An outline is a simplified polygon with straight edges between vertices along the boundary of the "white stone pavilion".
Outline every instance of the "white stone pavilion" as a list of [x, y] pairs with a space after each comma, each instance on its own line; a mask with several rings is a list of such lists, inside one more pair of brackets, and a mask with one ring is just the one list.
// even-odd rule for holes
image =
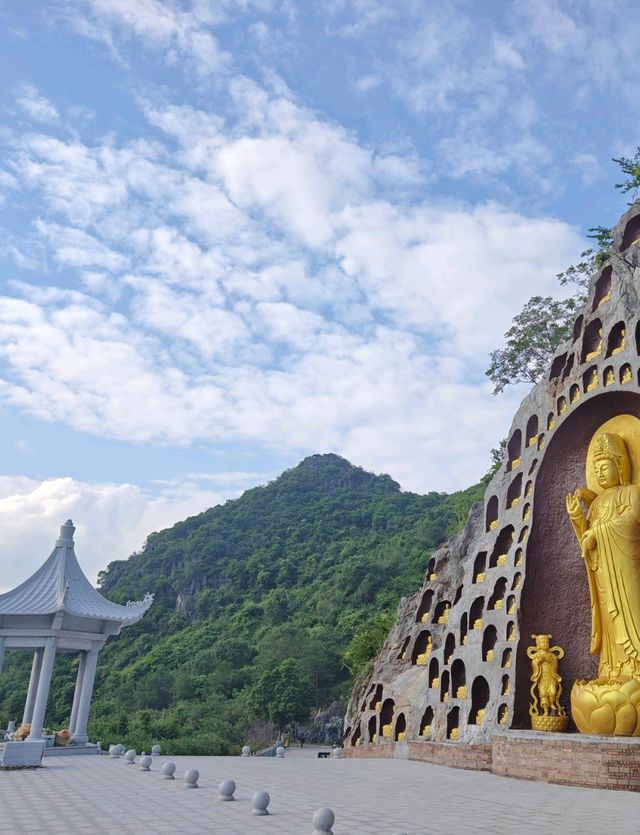
[[109, 636], [119, 634], [122, 628], [140, 620], [153, 601], [153, 595], [146, 595], [143, 601], [119, 605], [104, 598], [91, 584], [82, 571], [75, 555], [73, 536], [75, 529], [70, 519], [60, 528], [60, 536], [50, 557], [30, 578], [13, 590], [0, 596], [0, 673], [6, 650], [33, 651], [34, 657], [22, 723], [31, 725], [29, 739], [42, 739], [45, 714], [56, 652], [79, 652], [80, 659], [69, 726], [73, 745], [84, 746], [88, 743], [87, 724], [99, 651]]

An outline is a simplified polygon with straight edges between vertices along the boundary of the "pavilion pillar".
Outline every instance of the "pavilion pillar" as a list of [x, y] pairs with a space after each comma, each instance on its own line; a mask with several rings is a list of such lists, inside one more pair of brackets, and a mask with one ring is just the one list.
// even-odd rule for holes
[[27, 695], [22, 722], [22, 724], [31, 724], [33, 716], [34, 708], [44, 653], [44, 648], [37, 648], [34, 653]]
[[2, 671], [3, 666], [5, 651], [5, 640], [4, 638], [0, 638], [0, 674]]
[[31, 729], [28, 739], [42, 739], [43, 727], [49, 691], [55, 658], [56, 650], [56, 638], [48, 638], [43, 654], [31, 724]]
[[86, 662], [87, 652], [84, 651], [79, 654], [79, 662], [76, 683], [69, 727], [69, 731], [73, 735], [75, 731], [82, 687]]
[[85, 662], [83, 672], [80, 696], [76, 718], [75, 728], [72, 739], [72, 743], [82, 745], [88, 741], [87, 726], [99, 650], [93, 649], [86, 653]]

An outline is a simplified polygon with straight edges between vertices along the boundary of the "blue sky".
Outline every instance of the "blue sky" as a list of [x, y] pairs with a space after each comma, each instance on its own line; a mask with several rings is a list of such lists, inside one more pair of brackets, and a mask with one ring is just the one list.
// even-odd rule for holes
[[2, 588], [14, 584], [41, 561], [66, 515], [77, 521], [80, 557], [90, 573], [141, 546], [146, 534], [267, 480], [312, 452], [334, 451], [375, 472], [388, 472], [408, 490], [451, 490], [474, 483], [487, 468], [489, 451], [506, 432], [523, 389], [494, 398], [483, 370], [513, 316], [533, 293], [560, 293], [555, 274], [579, 256], [588, 226], [613, 223], [625, 208], [611, 156], [632, 155], [639, 141], [634, 59], [640, 25], [632, 2], [419, 2], [251, 0], [70, 0], [9, 3], [0, 4], [0, 44], [3, 80], [0, 102], [0, 415], [3, 441], [0, 475]]

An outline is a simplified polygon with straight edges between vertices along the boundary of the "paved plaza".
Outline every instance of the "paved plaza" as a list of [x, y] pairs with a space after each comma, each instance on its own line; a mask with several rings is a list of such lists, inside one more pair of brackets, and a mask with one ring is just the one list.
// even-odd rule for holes
[[[168, 757], [156, 757], [149, 774], [120, 760], [94, 756], [47, 758], [43, 769], [0, 772], [0, 833], [189, 833], [214, 833], [218, 835], [248, 835], [252, 833], [310, 835], [312, 814], [319, 806], [330, 806], [336, 814], [334, 835], [392, 835], [401, 831], [411, 835], [486, 833], [599, 833], [613, 831], [636, 831], [640, 813], [640, 795], [624, 792], [600, 791], [512, 780], [485, 773], [457, 770], [404, 760], [317, 760], [315, 750], [290, 750], [285, 758], [175, 757], [177, 780], [163, 781], [159, 770]], [[251, 796], [261, 788], [271, 794], [270, 817], [251, 817]], [[228, 804], [217, 800], [219, 782], [230, 776], [237, 782], [236, 801]], [[201, 776], [198, 790], [183, 789], [182, 774], [189, 768], [198, 768]]]

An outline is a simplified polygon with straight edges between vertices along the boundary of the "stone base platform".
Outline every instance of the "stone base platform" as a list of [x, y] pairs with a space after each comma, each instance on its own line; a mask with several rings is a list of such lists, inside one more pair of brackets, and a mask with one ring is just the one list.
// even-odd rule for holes
[[552, 733], [512, 730], [496, 734], [488, 744], [470, 744], [446, 742], [413, 741], [393, 743], [369, 744], [344, 749], [345, 756], [355, 758], [391, 758], [415, 760], [457, 768], [491, 772], [496, 775], [565, 785], [640, 792], [640, 738], [591, 736], [575, 733]]
[[528, 731], [508, 731], [494, 735], [492, 772], [499, 775], [558, 784], [618, 790], [640, 791], [640, 738], [626, 737], [607, 737], [578, 734], [558, 734]]
[[44, 757], [76, 756], [77, 755], [96, 755], [100, 753], [100, 749], [94, 744], [88, 743], [84, 745], [79, 745], [59, 746], [51, 748], [45, 748], [44, 753]]

